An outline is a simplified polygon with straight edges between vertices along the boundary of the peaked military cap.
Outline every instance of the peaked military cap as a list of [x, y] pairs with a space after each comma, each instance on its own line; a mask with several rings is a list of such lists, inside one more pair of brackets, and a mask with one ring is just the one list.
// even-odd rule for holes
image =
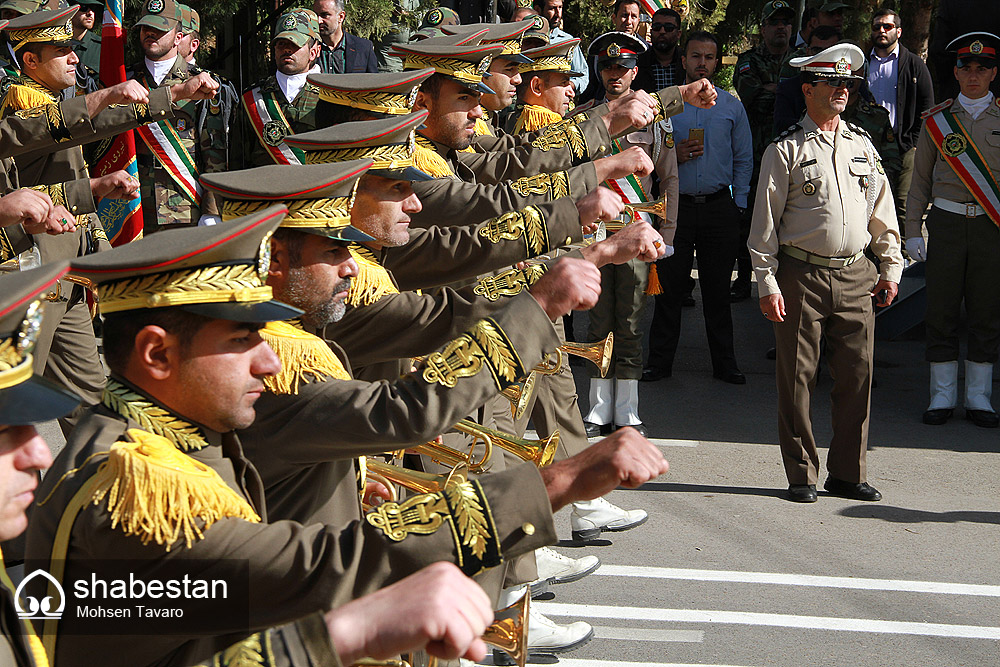
[[16, 51], [28, 43], [42, 43], [60, 46], [70, 46], [72, 38], [72, 19], [79, 10], [79, 6], [75, 5], [67, 9], [38, 11], [15, 18], [10, 21], [5, 29], [12, 49]]
[[425, 46], [426, 41], [409, 44], [394, 44], [392, 55], [402, 57], [404, 70], [429, 68], [434, 68], [435, 72], [451, 79], [471, 89], [486, 94], [495, 93], [483, 83], [483, 78], [489, 76], [489, 68], [493, 58], [501, 53], [504, 47], [497, 45], [463, 46], [431, 45]]
[[204, 174], [200, 179], [203, 186], [215, 192], [225, 200], [222, 206], [222, 217], [224, 221], [258, 212], [275, 204], [282, 204], [289, 210], [279, 227], [295, 229], [341, 241], [370, 241], [374, 238], [351, 225], [351, 213], [358, 181], [372, 164], [372, 160], [364, 159], [345, 162], [303, 165], [270, 165], [244, 170]]
[[460, 24], [460, 18], [457, 12], [452, 9], [445, 7], [437, 7], [428, 11], [425, 15], [420, 25], [420, 29], [429, 28], [434, 28], [446, 25], [455, 25]]
[[181, 11], [182, 15], [181, 22], [181, 33], [188, 34], [195, 32], [200, 32], [200, 17], [198, 12], [192, 7], [188, 5], [181, 5]]
[[480, 45], [480, 38], [489, 31], [481, 29], [476, 30], [454, 33], [455, 34], [438, 31], [439, 34], [426, 37], [420, 41], [422, 46], [439, 45], [451, 46]]
[[796, 11], [787, 0], [772, 0], [764, 4], [761, 14], [761, 22], [765, 21], [775, 15], [779, 13], [787, 14], [790, 18], [794, 18]]
[[179, 28], [183, 18], [180, 5], [174, 0], [144, 0], [142, 7], [143, 14], [137, 22], [136, 27], [145, 26], [168, 33], [173, 28]]
[[458, 35], [477, 34], [480, 44], [500, 44], [504, 49], [497, 57], [520, 63], [528, 63], [532, 61], [522, 54], [521, 41], [524, 34], [533, 24], [533, 20], [529, 19], [520, 22], [495, 24], [491, 23], [480, 23], [468, 25], [448, 26], [443, 26], [442, 29], [446, 34]]
[[958, 67], [962, 67], [969, 62], [976, 60], [990, 67], [996, 66], [997, 60], [997, 49], [1000, 44], [1000, 37], [994, 34], [986, 32], [970, 32], [953, 39], [945, 49], [956, 53], [956, 63]]
[[42, 318], [47, 294], [56, 289], [59, 279], [68, 272], [67, 262], [56, 262], [33, 270], [4, 274], [0, 279], [0, 425], [27, 425], [50, 420], [66, 415], [80, 403], [81, 398], [50, 381], [33, 373], [33, 353], [37, 337], [43, 326]]
[[0, 11], [7, 10], [22, 15], [26, 15], [38, 10], [43, 3], [38, 0], [6, 0], [0, 4]]
[[320, 99], [328, 103], [394, 115], [404, 115], [410, 113], [421, 83], [434, 73], [434, 69], [428, 68], [422, 70], [388, 73], [360, 74], [310, 74], [307, 78], [308, 82], [318, 87]]
[[594, 39], [588, 50], [588, 55], [597, 58], [597, 65], [600, 70], [602, 63], [610, 63], [617, 64], [630, 69], [636, 66], [638, 55], [646, 51], [645, 43], [640, 39], [628, 33], [617, 31], [611, 31], [603, 34]]
[[546, 18], [539, 15], [534, 15], [527, 18], [526, 20], [532, 23], [522, 36], [522, 41], [536, 39], [541, 41], [545, 44], [550, 43], [550, 28]]
[[826, 78], [863, 79], [860, 73], [864, 71], [865, 65], [865, 56], [860, 48], [852, 44], [842, 43], [830, 47], [813, 56], [805, 56], [791, 59], [790, 64], [803, 72]]
[[571, 64], [572, 50], [580, 44], [581, 39], [575, 38], [542, 47], [525, 51], [524, 55], [531, 59], [532, 63], [524, 65], [519, 69], [523, 72], [553, 71], [566, 73], [571, 76], [582, 76], [579, 72], [574, 71]]
[[272, 42], [281, 39], [287, 39], [299, 47], [305, 46], [310, 38], [320, 40], [318, 16], [311, 10], [303, 8], [297, 8], [286, 12], [278, 18], [275, 28], [275, 32]]
[[245, 322], [266, 322], [297, 317], [303, 311], [273, 299], [271, 287], [265, 285], [270, 259], [270, 237], [288, 211], [284, 206], [273, 206], [258, 213], [218, 225], [165, 231], [108, 251], [78, 258], [71, 263], [71, 272], [96, 284], [100, 309], [104, 314], [128, 311], [172, 307], [213, 318]]
[[314, 164], [362, 159], [369, 159], [374, 162], [368, 173], [393, 179], [415, 181], [431, 180], [432, 177], [414, 166], [414, 155], [416, 151], [415, 131], [429, 115], [427, 109], [402, 117], [343, 123], [318, 130], [286, 137], [286, 143], [306, 151], [305, 159], [307, 164]]

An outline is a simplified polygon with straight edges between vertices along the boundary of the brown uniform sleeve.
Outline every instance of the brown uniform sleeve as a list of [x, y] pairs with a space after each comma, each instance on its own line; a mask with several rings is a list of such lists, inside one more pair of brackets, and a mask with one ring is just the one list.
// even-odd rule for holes
[[474, 226], [448, 226], [440, 221], [437, 226], [411, 231], [410, 242], [402, 246], [386, 249], [380, 259], [381, 264], [391, 272], [401, 290], [423, 289], [448, 284], [512, 265], [518, 262], [550, 251], [555, 248], [582, 240], [583, 233], [576, 204], [564, 196], [557, 201], [508, 213]]
[[197, 667], [239, 667], [243, 665], [253, 665], [257, 667], [341, 667], [340, 659], [333, 647], [322, 614], [316, 612], [291, 624], [255, 633], [200, 663]]

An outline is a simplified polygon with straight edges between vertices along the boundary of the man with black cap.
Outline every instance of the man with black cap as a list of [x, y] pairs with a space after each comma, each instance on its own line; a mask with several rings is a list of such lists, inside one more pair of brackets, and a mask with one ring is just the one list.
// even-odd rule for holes
[[82, 64], [95, 76], [100, 72], [101, 28], [100, 20], [103, 16], [104, 3], [99, 0], [83, 0], [77, 3], [81, 8], [73, 17], [73, 49]]
[[[228, 169], [228, 141], [231, 112], [222, 99], [201, 102], [189, 101], [180, 105], [174, 120], [158, 122], [138, 130], [137, 157], [142, 188], [144, 231], [147, 235], [173, 225], [191, 226], [217, 221], [218, 211], [211, 194], [203, 199], [197, 181], [199, 173]], [[183, 36], [181, 27], [182, 11], [176, 0], [146, 0], [142, 6], [142, 13], [135, 25], [144, 59], [128, 68], [126, 75], [150, 89], [182, 82], [202, 71], [187, 62], [178, 52]]]
[[[989, 88], [997, 76], [997, 54], [1000, 38], [991, 33], [976, 32], [958, 37], [946, 47], [957, 54], [953, 71], [961, 92], [956, 100], [949, 100], [925, 112], [914, 162], [914, 175], [906, 206], [906, 248], [911, 259], [927, 261], [926, 359], [930, 364], [930, 404], [923, 416], [924, 424], [943, 425], [952, 415], [958, 399], [958, 362], [963, 300], [965, 305], [968, 342], [965, 369], [964, 416], [979, 427], [996, 428], [1000, 420], [991, 403], [994, 364], [997, 360], [1000, 341], [1000, 293], [996, 288], [996, 259], [1000, 254], [1000, 201], [995, 169], [1000, 162], [1000, 103]], [[927, 243], [922, 236], [923, 216], [928, 204], [933, 204], [926, 218]]]
[[298, 8], [286, 12], [278, 18], [271, 43], [276, 67], [276, 72], [242, 94], [242, 110], [252, 130], [246, 138], [244, 148], [247, 166], [261, 166], [269, 164], [302, 164], [302, 152], [291, 148], [283, 141], [286, 135], [310, 131], [316, 128], [315, 112], [318, 99], [318, 88], [307, 81], [308, 74], [319, 72], [317, 61], [321, 48], [318, 20], [311, 10]]
[[[800, 70], [807, 112], [800, 125], [793, 125], [765, 150], [749, 243], [760, 294], [760, 310], [775, 326], [779, 442], [788, 483], [788, 500], [815, 503], [820, 464], [810, 417], [810, 397], [817, 371], [821, 339], [825, 338], [827, 358], [833, 379], [833, 432], [827, 463], [829, 474], [824, 486], [830, 494], [858, 500], [877, 501], [883, 496], [867, 482], [866, 458], [871, 387], [874, 321], [872, 296], [881, 308], [893, 302], [902, 270], [902, 259], [893, 198], [877, 152], [865, 132], [839, 117], [847, 106], [849, 82], [860, 79], [866, 59], [859, 47], [841, 43], [812, 56], [791, 61]], [[879, 275], [864, 253], [869, 246], [880, 260]]]

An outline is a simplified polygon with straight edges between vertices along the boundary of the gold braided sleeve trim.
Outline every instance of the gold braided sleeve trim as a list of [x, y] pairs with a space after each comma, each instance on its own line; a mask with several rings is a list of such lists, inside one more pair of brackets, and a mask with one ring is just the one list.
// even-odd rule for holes
[[502, 561], [496, 527], [487, 500], [480, 484], [474, 480], [450, 483], [443, 492], [416, 495], [401, 503], [392, 502], [383, 504], [365, 516], [366, 522], [383, 533], [390, 541], [401, 541], [412, 535], [424, 535], [433, 534], [447, 522], [450, 526], [456, 547], [457, 563], [465, 574], [472, 576], [487, 568], [499, 565]]
[[484, 366], [489, 368], [499, 391], [512, 384], [526, 372], [522, 363], [513, 345], [503, 330], [494, 320], [488, 318], [478, 322], [469, 332], [460, 336], [449, 343], [440, 351], [427, 356], [422, 373], [423, 379], [429, 383], [437, 383], [453, 389], [457, 384], [459, 378], [476, 376]]
[[579, 159], [589, 154], [589, 148], [584, 133], [580, 130], [579, 125], [586, 118], [579, 115], [552, 124], [542, 129], [537, 137], [531, 142], [531, 146], [544, 152], [569, 145], [574, 156]]
[[487, 276], [479, 280], [473, 290], [476, 295], [482, 296], [493, 303], [502, 297], [515, 296], [535, 283], [546, 272], [547, 268], [544, 264], [534, 264], [522, 269], [512, 269], [494, 276]]
[[206, 532], [215, 522], [224, 518], [237, 518], [258, 524], [260, 518], [246, 500], [226, 484], [215, 470], [178, 450], [171, 442], [160, 436], [137, 429], [129, 429], [126, 434], [130, 441], [113, 444], [107, 458], [99, 467], [94, 477], [95, 486], [91, 498], [94, 505], [105, 503], [110, 514], [112, 528], [120, 527], [126, 535], [139, 537], [144, 545], [155, 542], [169, 551], [182, 536], [188, 548]]
[[496, 245], [502, 240], [514, 240], [523, 237], [528, 256], [532, 256], [549, 251], [548, 232], [543, 215], [539, 209], [533, 206], [529, 206], [524, 209], [500, 216], [484, 224], [479, 231], [479, 235]]
[[276, 667], [271, 638], [270, 630], [256, 633], [217, 653], [208, 661], [201, 663], [196, 667]]
[[272, 300], [272, 289], [262, 283], [256, 266], [241, 264], [228, 266], [213, 266], [205, 268], [150, 275], [98, 285], [98, 293], [102, 312], [107, 313], [140, 308], [153, 308], [202, 303], [251, 302], [261, 302]]
[[564, 171], [551, 173], [545, 173], [524, 177], [511, 182], [511, 188], [524, 197], [532, 195], [548, 195], [552, 200], [571, 195], [568, 174]]

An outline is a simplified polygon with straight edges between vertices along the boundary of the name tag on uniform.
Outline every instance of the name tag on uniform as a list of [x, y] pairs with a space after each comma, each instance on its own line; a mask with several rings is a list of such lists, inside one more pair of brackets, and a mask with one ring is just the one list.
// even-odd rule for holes
[[869, 159], [865, 156], [854, 156], [852, 159], [853, 162], [858, 163], [867, 163]]
[[817, 163], [817, 159], [811, 159], [803, 162], [799, 165], [800, 169]]

